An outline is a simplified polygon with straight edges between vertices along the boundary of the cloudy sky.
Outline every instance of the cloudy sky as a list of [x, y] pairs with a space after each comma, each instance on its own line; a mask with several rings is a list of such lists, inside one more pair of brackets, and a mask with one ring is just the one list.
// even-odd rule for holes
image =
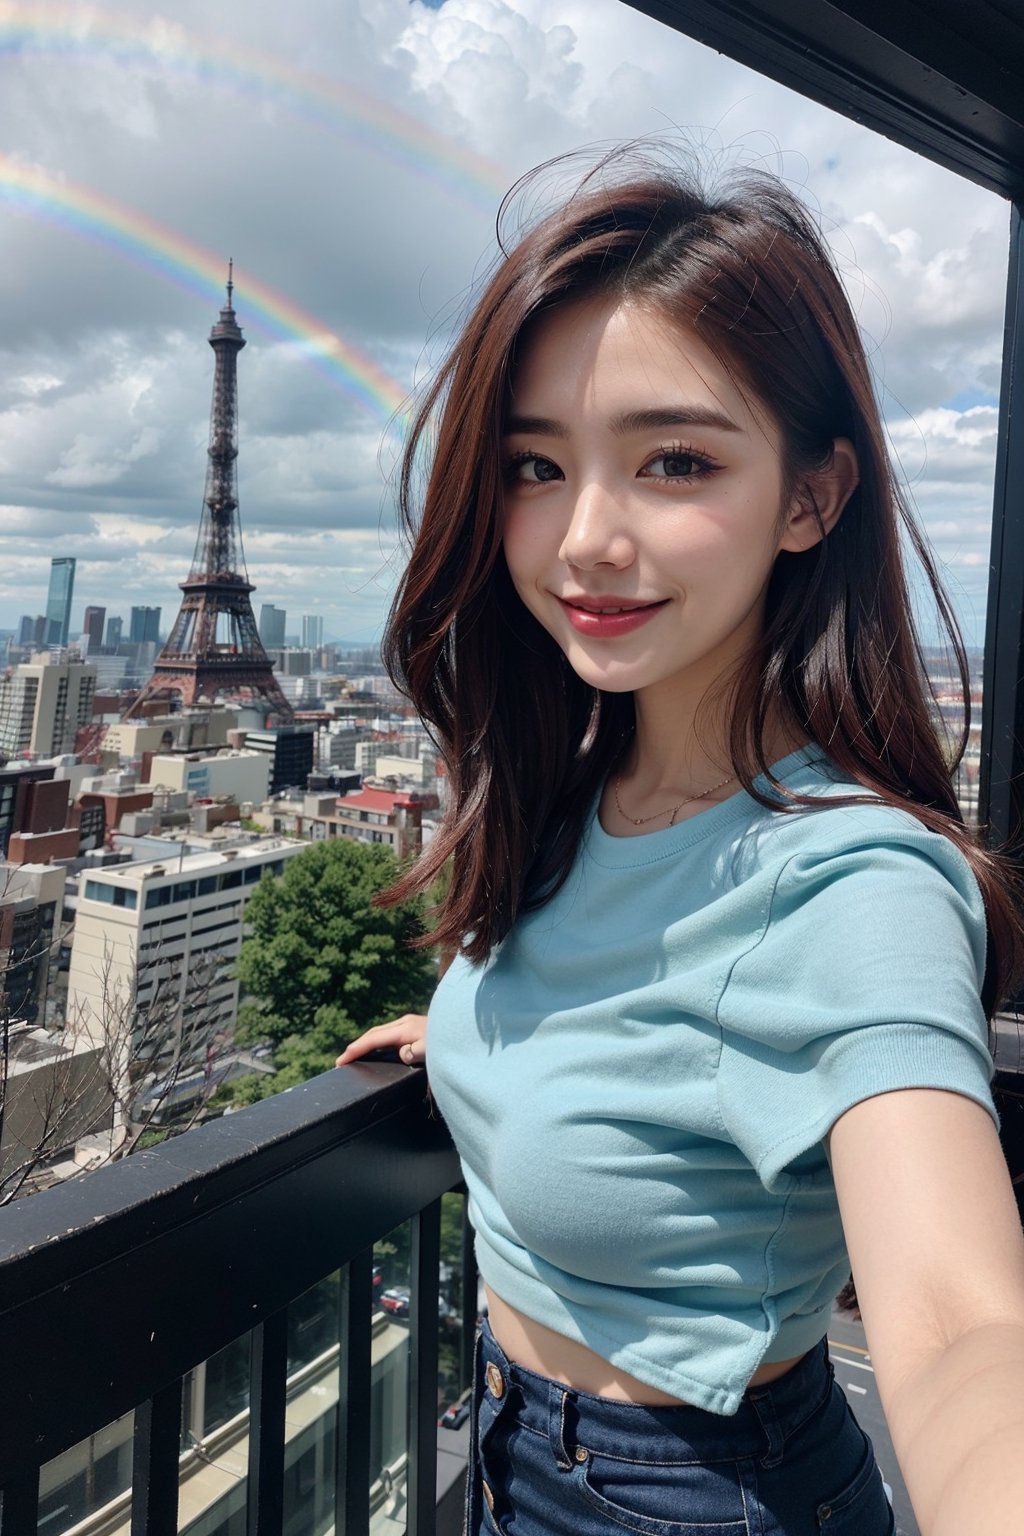
[[160, 605], [165, 629], [175, 614], [200, 515], [213, 357], [205, 341], [219, 306], [228, 255], [236, 260], [235, 308], [249, 344], [239, 360], [241, 518], [254, 602], [285, 606], [291, 633], [305, 612], [323, 614], [327, 637], [354, 641], [378, 636], [398, 560], [388, 479], [396, 453], [395, 405], [430, 368], [492, 252], [493, 217], [503, 190], [530, 166], [566, 150], [623, 137], [682, 134], [710, 156], [779, 170], [818, 209], [847, 279], [877, 370], [894, 449], [944, 569], [969, 640], [983, 628], [1008, 214], [1002, 202], [611, 0], [225, 0], [112, 0], [109, 5], [0, 2], [0, 629], [43, 610], [51, 556], [77, 557], [73, 633], [87, 603], [127, 616], [131, 604]]

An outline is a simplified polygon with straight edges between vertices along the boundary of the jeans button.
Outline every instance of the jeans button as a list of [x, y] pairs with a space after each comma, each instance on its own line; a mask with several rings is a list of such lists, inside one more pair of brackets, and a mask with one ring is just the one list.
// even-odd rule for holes
[[485, 1373], [488, 1388], [493, 1396], [499, 1400], [505, 1395], [505, 1382], [500, 1369], [494, 1362], [488, 1362]]
[[588, 1459], [588, 1452], [583, 1446], [579, 1446], [575, 1449], [574, 1456], [575, 1461], [579, 1464], [585, 1463]]

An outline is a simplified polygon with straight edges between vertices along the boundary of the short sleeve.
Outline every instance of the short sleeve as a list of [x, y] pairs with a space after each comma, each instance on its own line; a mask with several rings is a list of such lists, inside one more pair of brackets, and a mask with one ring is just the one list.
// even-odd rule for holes
[[969, 865], [952, 843], [896, 812], [896, 827], [871, 840], [840, 839], [791, 856], [779, 869], [760, 936], [733, 966], [718, 1004], [722, 1043], [718, 1080], [719, 1104], [727, 1130], [769, 1188], [783, 1187], [788, 1164], [824, 1138], [838, 1117], [860, 1100], [895, 1089], [925, 1087], [952, 1090], [977, 1100], [996, 1118], [989, 1086], [993, 1069], [980, 994], [985, 968], [986, 932], [984, 905]]

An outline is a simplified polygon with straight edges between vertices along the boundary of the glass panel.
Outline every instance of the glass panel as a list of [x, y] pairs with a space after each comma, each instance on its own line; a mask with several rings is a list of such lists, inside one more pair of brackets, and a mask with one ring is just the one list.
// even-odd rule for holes
[[338, 1336], [341, 1272], [334, 1272], [291, 1303], [288, 1318], [288, 1404], [287, 1408], [284, 1495], [284, 1536], [323, 1536], [334, 1529], [336, 1432], [340, 1353]]
[[371, 1536], [401, 1536], [406, 1526], [406, 1484], [408, 1460], [409, 1394], [410, 1373], [411, 1223], [406, 1222], [374, 1245], [374, 1310], [371, 1355], [370, 1488]]
[[240, 1337], [187, 1374], [184, 1382], [178, 1528], [190, 1536], [245, 1536], [248, 1441], [248, 1419], [251, 1334]]
[[[130, 1494], [132, 1475], [132, 1442], [135, 1416], [131, 1412], [98, 1431], [45, 1465], [41, 1468], [38, 1530], [42, 1536], [59, 1536], [109, 1504], [111, 1519], [104, 1527], [112, 1532], [127, 1529], [130, 1521]], [[115, 1510], [118, 1499], [123, 1502], [123, 1512]]]

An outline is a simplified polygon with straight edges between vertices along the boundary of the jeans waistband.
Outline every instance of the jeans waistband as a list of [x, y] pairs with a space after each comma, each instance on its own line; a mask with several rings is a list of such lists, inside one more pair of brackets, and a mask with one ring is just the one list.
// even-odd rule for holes
[[508, 1361], [484, 1317], [480, 1337], [479, 1392], [496, 1414], [512, 1413], [521, 1426], [557, 1441], [569, 1460], [576, 1444], [593, 1452], [633, 1459], [638, 1435], [643, 1438], [642, 1457], [653, 1462], [674, 1462], [757, 1459], [769, 1466], [781, 1459], [784, 1441], [815, 1413], [831, 1390], [833, 1375], [824, 1338], [779, 1380], [748, 1390], [735, 1415], [725, 1417], [691, 1405], [665, 1406], [626, 1403], [577, 1390]]

